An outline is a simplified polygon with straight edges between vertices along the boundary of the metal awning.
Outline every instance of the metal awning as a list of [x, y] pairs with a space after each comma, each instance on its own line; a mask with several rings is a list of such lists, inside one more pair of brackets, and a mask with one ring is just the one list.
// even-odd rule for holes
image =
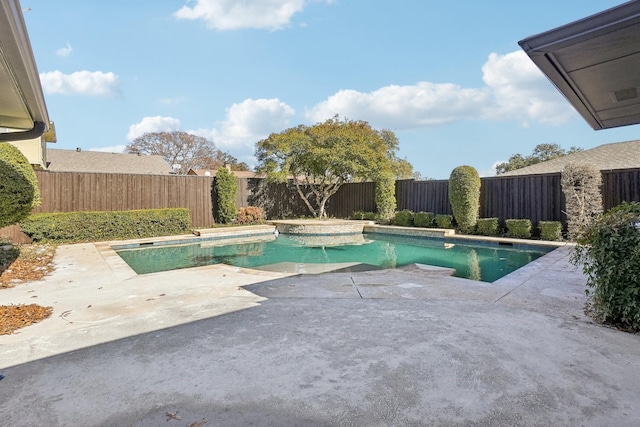
[[537, 35], [529, 37], [519, 42], [520, 46], [590, 125], [595, 130], [611, 128], [640, 123], [640, 1], [635, 0], [589, 17]]
[[[37, 68], [28, 35], [19, 0], [1, 0], [0, 6], [0, 127], [25, 130], [29, 132], [24, 135], [34, 138], [39, 136], [48, 129], [49, 119]], [[16, 137], [20, 134], [14, 133]]]

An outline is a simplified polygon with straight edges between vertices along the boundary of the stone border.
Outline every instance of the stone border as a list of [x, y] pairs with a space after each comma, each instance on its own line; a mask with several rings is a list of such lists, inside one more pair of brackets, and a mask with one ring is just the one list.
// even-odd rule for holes
[[349, 234], [362, 234], [365, 226], [373, 223], [370, 221], [334, 220], [277, 220], [269, 222], [277, 227], [278, 233], [287, 234], [322, 235]]

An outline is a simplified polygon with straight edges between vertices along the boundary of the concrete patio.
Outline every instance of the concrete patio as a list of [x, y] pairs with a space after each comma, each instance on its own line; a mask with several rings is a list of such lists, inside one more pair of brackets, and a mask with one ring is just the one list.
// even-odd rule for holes
[[186, 426], [206, 421], [208, 425], [382, 425], [507, 426], [526, 425], [635, 426], [640, 418], [640, 337], [593, 324], [583, 313], [585, 277], [568, 262], [569, 247], [560, 248], [492, 284], [456, 278], [415, 266], [392, 270], [296, 275], [242, 269], [220, 265], [138, 276], [97, 244], [62, 245], [55, 260], [57, 270], [44, 280], [0, 291], [0, 304], [35, 303], [54, 306], [53, 317], [0, 339], [0, 407], [5, 425], [79, 425]]

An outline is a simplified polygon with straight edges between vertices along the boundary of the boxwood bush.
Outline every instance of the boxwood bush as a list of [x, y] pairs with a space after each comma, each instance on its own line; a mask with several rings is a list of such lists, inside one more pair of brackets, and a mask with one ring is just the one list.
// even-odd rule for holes
[[562, 223], [558, 221], [539, 221], [538, 227], [540, 230], [540, 237], [542, 240], [553, 241], [563, 241], [562, 230]]
[[507, 236], [512, 238], [527, 239], [531, 238], [531, 233], [532, 225], [530, 219], [506, 219], [507, 232]]
[[375, 221], [379, 219], [379, 215], [375, 212], [369, 212], [357, 211], [352, 214], [351, 219], [358, 220], [362, 220]]
[[477, 220], [476, 230], [477, 234], [485, 236], [499, 236], [499, 218], [481, 218]]
[[444, 214], [437, 214], [435, 217], [435, 221], [437, 228], [453, 229], [453, 217], [452, 215]]
[[29, 215], [32, 209], [40, 204], [40, 197], [37, 179], [32, 167], [24, 155], [14, 146], [8, 143], [0, 143], [0, 227], [16, 224]]
[[587, 293], [590, 297], [587, 307], [587, 313], [593, 316], [599, 322], [612, 325], [624, 330], [635, 332], [640, 331], [640, 261], [640, 202], [624, 203], [612, 209], [586, 228], [577, 243], [572, 259], [575, 264], [582, 265], [582, 270], [587, 276]]
[[429, 228], [434, 226], [435, 214], [431, 212], [419, 212], [414, 214], [413, 220], [414, 226], [419, 227]]
[[393, 222], [394, 225], [410, 227], [411, 226], [413, 226], [413, 217], [414, 215], [412, 211], [408, 210], [403, 210], [396, 213]]
[[183, 208], [161, 209], [122, 211], [88, 212], [42, 213], [31, 215], [20, 223], [22, 230], [36, 242], [82, 242], [112, 240], [164, 236], [188, 233], [190, 229], [190, 210]]

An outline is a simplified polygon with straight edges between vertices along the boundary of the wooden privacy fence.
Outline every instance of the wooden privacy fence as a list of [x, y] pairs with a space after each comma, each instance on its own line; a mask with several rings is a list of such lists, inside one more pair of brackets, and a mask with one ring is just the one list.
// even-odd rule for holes
[[188, 208], [191, 212], [192, 227], [210, 227], [213, 223], [211, 194], [213, 177], [164, 175], [120, 174], [59, 172], [36, 171], [42, 200], [42, 204], [33, 213], [44, 212], [105, 211], [169, 208]]
[[[502, 222], [507, 219], [514, 218], [530, 219], [535, 225], [540, 221], [560, 221], [566, 224], [565, 201], [561, 186], [561, 172], [545, 174], [520, 176], [501, 176], [481, 178], [480, 210], [479, 215], [484, 218], [497, 217]], [[293, 186], [285, 184], [265, 184], [258, 179], [250, 183], [244, 183], [246, 197], [238, 197], [238, 206], [254, 205], [263, 207], [269, 218], [278, 218], [292, 216], [309, 216], [310, 212], [298, 197]], [[408, 209], [414, 212], [432, 212], [438, 214], [452, 214], [448, 196], [448, 180], [433, 180], [425, 181], [401, 180], [396, 182], [396, 197], [398, 210]], [[350, 217], [354, 211], [372, 212], [376, 210], [375, 201], [375, 183], [347, 183], [330, 199], [327, 209], [327, 215], [337, 217]], [[604, 207], [606, 211], [624, 201], [640, 201], [640, 169], [602, 171], [603, 184], [602, 191]]]
[[[259, 178], [238, 178], [238, 194], [237, 207], [258, 206], [263, 208], [267, 218], [275, 218], [311, 216], [311, 213], [299, 196], [293, 184], [289, 183], [268, 183], [264, 180]], [[369, 212], [375, 211], [375, 182], [362, 182], [343, 185], [329, 200], [326, 207], [327, 215], [333, 217], [348, 218], [356, 211]]]
[[[214, 178], [195, 176], [54, 172], [36, 171], [43, 203], [33, 212], [108, 211], [165, 208], [190, 208], [193, 227], [208, 227], [214, 224], [213, 213], [216, 208], [211, 196]], [[560, 173], [509, 177], [502, 176], [482, 178], [479, 215], [484, 218], [496, 217], [503, 221], [510, 218], [528, 218], [535, 224], [542, 220], [566, 222], [564, 197], [562, 193]], [[292, 184], [268, 184], [264, 179], [238, 179], [237, 207], [262, 206], [268, 218], [311, 216]], [[438, 214], [452, 214], [448, 198], [448, 180], [419, 181], [402, 180], [396, 182], [397, 209], [430, 212]], [[332, 217], [348, 218], [356, 211], [375, 212], [375, 182], [345, 184], [327, 203], [327, 214]], [[640, 201], [640, 169], [602, 171], [603, 184], [602, 191], [604, 209], [608, 210], [624, 201]]]
[[625, 201], [640, 201], [640, 169], [625, 169], [621, 170], [602, 171], [603, 185], [603, 201], [604, 209], [607, 210]]

